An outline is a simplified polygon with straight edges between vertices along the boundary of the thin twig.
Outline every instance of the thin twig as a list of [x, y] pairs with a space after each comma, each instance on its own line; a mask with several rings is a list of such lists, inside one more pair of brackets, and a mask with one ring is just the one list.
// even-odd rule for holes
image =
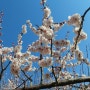
[[4, 72], [8, 67], [10, 65], [11, 61], [9, 61], [9, 62], [5, 68], [4, 68], [2, 64], [3, 64], [2, 61], [1, 59], [1, 68], [0, 77], [0, 81]]
[[31, 76], [29, 77], [21, 68], [21, 70], [23, 73], [27, 78], [29, 80], [32, 82], [32, 81], [31, 77], [33, 76]]
[[[52, 73], [55, 79], [56, 83], [59, 83], [57, 81], [57, 77], [55, 75], [54, 71], [54, 67], [52, 65]], [[52, 45], [53, 47], [52, 38], [51, 40], [51, 58], [52, 56]]]

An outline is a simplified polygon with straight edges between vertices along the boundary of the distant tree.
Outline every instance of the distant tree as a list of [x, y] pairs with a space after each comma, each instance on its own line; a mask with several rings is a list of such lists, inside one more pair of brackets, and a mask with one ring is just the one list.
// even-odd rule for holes
[[[79, 14], [77, 13], [72, 15], [67, 18], [69, 19], [62, 22], [54, 22], [53, 18], [51, 15], [51, 11], [47, 5], [46, 2], [46, 0], [41, 0], [40, 4], [42, 5], [44, 14], [43, 15], [42, 24], [41, 26], [35, 25], [38, 27], [37, 28], [32, 26], [32, 22], [31, 24], [30, 20], [27, 20], [25, 25], [22, 25], [22, 30], [18, 36], [18, 41], [17, 45], [13, 45], [10, 47], [4, 47], [2, 44], [2, 40], [0, 40], [0, 75], [1, 89], [4, 90], [8, 89], [13, 90], [11, 89], [20, 90], [38, 90], [42, 89], [61, 90], [71, 90], [74, 88], [77, 90], [90, 90], [90, 62], [88, 59], [88, 49], [87, 45], [86, 48], [87, 58], [83, 58], [85, 57], [79, 47], [79, 43], [84, 40], [87, 39], [87, 35], [84, 31], [83, 28], [83, 24], [86, 14], [90, 11], [90, 7], [86, 10], [82, 16]], [[22, 39], [23, 35], [27, 33], [27, 27], [28, 27], [38, 36], [38, 40], [37, 40], [30, 45], [29, 44], [26, 52], [22, 52], [22, 43], [23, 43]], [[70, 26], [73, 26], [73, 31], [75, 34], [75, 36], [73, 38], [73, 42], [70, 41], [72, 40], [68, 40], [68, 38], [69, 32], [67, 31], [65, 39], [56, 40], [56, 36], [58, 31], [66, 24]], [[9, 66], [10, 68], [11, 77], [6, 80], [3, 78], [5, 75], [5, 71], [6, 71]], [[0, 30], [1, 32], [2, 27], [1, 27], [3, 12], [0, 12]], [[86, 70], [84, 73], [84, 68], [86, 68]], [[0, 37], [2, 33], [0, 32]], [[80, 71], [76, 70], [79, 69], [80, 69]]]

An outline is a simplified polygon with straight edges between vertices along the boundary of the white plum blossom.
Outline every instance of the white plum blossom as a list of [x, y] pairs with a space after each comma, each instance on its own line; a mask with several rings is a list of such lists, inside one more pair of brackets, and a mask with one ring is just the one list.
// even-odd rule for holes
[[7, 47], [3, 47], [1, 50], [3, 55], [4, 54], [8, 54], [8, 53], [13, 51], [13, 50], [12, 46], [11, 48]]
[[52, 54], [52, 56], [56, 58], [60, 57], [60, 51], [53, 51]]
[[39, 61], [39, 57], [37, 56], [31, 55], [28, 59], [28, 61], [30, 61], [34, 62]]
[[40, 68], [41, 67], [46, 67], [47, 65], [46, 61], [43, 59], [39, 61]]
[[34, 33], [38, 35], [39, 33], [39, 32], [35, 27], [31, 27], [31, 29]]
[[60, 24], [53, 24], [54, 30], [55, 32], [59, 30], [61, 28]]
[[42, 4], [46, 3], [47, 0], [41, 0], [40, 4]]
[[78, 60], [82, 61], [83, 59], [83, 55], [82, 51], [78, 50], [77, 51], [76, 49], [75, 54], [77, 58], [77, 60]]
[[51, 66], [53, 63], [53, 58], [51, 57], [46, 57], [46, 60], [47, 66]]
[[33, 41], [32, 46], [38, 47], [36, 46], [40, 46], [41, 42], [42, 41], [36, 40], [36, 42], [34, 42]]
[[33, 23], [28, 22], [31, 20], [27, 20], [26, 22], [29, 26], [30, 30], [31, 30], [37, 35], [41, 34], [40, 33], [40, 31], [35, 28], [37, 27], [33, 27], [32, 24]]
[[88, 39], [87, 38], [87, 34], [85, 32], [81, 31], [79, 38], [82, 40]]
[[65, 57], [64, 55], [62, 59], [66, 61], [69, 61], [75, 58], [74, 55], [74, 53], [71, 54], [69, 53], [65, 55]]
[[63, 27], [66, 22], [61, 22], [63, 23], [53, 23], [54, 32], [57, 32], [60, 28], [61, 30], [62, 25]]
[[42, 35], [40, 35], [39, 38], [40, 42], [41, 42], [47, 45], [48, 44], [50, 44], [50, 41]]
[[18, 36], [18, 40], [21, 40], [22, 39], [22, 35], [20, 33]]
[[27, 26], [26, 25], [22, 25], [22, 33], [25, 34], [27, 33]]
[[71, 79], [72, 77], [70, 73], [66, 71], [64, 72], [60, 72], [60, 77], [61, 75], [63, 80], [63, 78], [66, 79]]
[[80, 26], [81, 23], [81, 19], [82, 20], [80, 15], [77, 13], [73, 15], [68, 17], [68, 22], [67, 22], [69, 25]]
[[28, 24], [31, 29], [32, 27], [32, 22], [31, 24], [30, 20], [26, 20], [26, 24]]
[[59, 40], [55, 40], [54, 42], [53, 40], [53, 44], [56, 46], [54, 47], [60, 47], [60, 43]]
[[39, 46], [38, 48], [38, 52], [39, 52], [44, 55], [49, 54], [50, 54], [50, 47], [48, 46], [43, 46], [45, 47]]
[[74, 45], [70, 45], [70, 50], [72, 53], [75, 52], [75, 46]]
[[12, 60], [13, 56], [11, 55], [6, 55], [7, 60], [13, 61]]
[[30, 24], [30, 20], [26, 20], [26, 24]]
[[30, 65], [26, 66], [23, 68], [23, 71], [27, 72], [28, 71], [32, 71], [32, 67], [31, 69]]
[[50, 16], [51, 12], [51, 10], [47, 7], [45, 7], [44, 10], [44, 18], [48, 18]]
[[66, 61], [65, 60], [61, 60], [61, 62], [60, 63], [62, 68], [65, 68], [66, 66]]
[[[75, 27], [74, 30], [73, 30], [75, 34], [78, 34], [79, 30], [80, 27]], [[81, 31], [82, 31], [82, 30], [81, 29]]]
[[62, 47], [60, 50], [60, 52], [64, 52], [68, 49], [66, 47]]
[[71, 43], [70, 42], [69, 40], [56, 40], [52, 43], [56, 46], [55, 47], [67, 46]]
[[20, 45], [18, 45], [13, 48], [15, 53], [20, 52], [21, 52], [22, 48], [22, 46]]
[[11, 69], [11, 73], [15, 75], [16, 76], [19, 74], [20, 66], [19, 62], [16, 61], [18, 60], [14, 61], [13, 61], [10, 67]]
[[49, 18], [45, 19], [43, 19], [43, 25], [47, 27], [48, 27], [52, 26], [54, 21], [53, 22], [53, 17], [50, 16]]
[[7, 55], [3, 55], [5, 56], [2, 56], [2, 62], [5, 62], [7, 59]]
[[50, 40], [51, 39], [53, 38], [54, 34], [52, 29], [48, 28], [47, 27], [47, 31], [44, 33], [43, 34], [44, 37]]
[[39, 63], [40, 67], [47, 67], [52, 65], [53, 64], [52, 57], [46, 57], [46, 61], [45, 59], [40, 60]]
[[[76, 37], [75, 36], [73, 40], [75, 42], [77, 41], [79, 44], [81, 40], [84, 40], [87, 39], [87, 34], [85, 32], [81, 31], [80, 35], [79, 35], [79, 38], [78, 35]], [[77, 37], [78, 37], [78, 38]]]
[[23, 41], [21, 40], [16, 41], [18, 42], [18, 45], [22, 45], [23, 43]]
[[43, 33], [45, 33], [47, 29], [47, 27], [43, 25], [41, 26], [40, 26], [38, 30], [39, 30]]
[[20, 57], [22, 58], [18, 60], [19, 62], [19, 66], [21, 66], [29, 62], [28, 61], [25, 57]]
[[26, 71], [24, 72], [28, 71], [32, 71], [32, 62], [30, 61], [29, 60], [28, 65], [24, 65], [23, 71]]
[[[29, 19], [28, 21], [27, 19], [26, 24], [22, 25], [22, 30], [20, 34], [18, 34], [18, 36], [17, 45], [13, 45], [13, 47], [4, 47], [2, 43], [2, 40], [0, 40], [0, 61], [2, 62], [1, 64], [5, 63], [5, 61], [7, 65], [7, 61], [9, 61], [11, 62], [10, 66], [11, 74], [12, 74], [16, 77], [23, 80], [19, 83], [19, 84], [26, 80], [25, 83], [26, 84], [25, 87], [28, 85], [27, 82], [28, 84], [27, 80], [29, 81], [27, 77], [23, 78], [21, 75], [22, 70], [27, 74], [24, 76], [28, 76], [32, 75], [34, 77], [31, 79], [34, 79], [39, 81], [38, 84], [39, 84], [41, 77], [42, 79], [41, 84], [45, 84], [44, 80], [48, 80], [52, 83], [54, 80], [54, 83], [56, 78], [59, 83], [61, 81], [70, 79], [75, 78], [75, 79], [79, 77], [80, 76], [83, 78], [87, 77], [86, 76], [84, 70], [80, 70], [80, 74], [75, 71], [77, 66], [83, 63], [88, 64], [86, 65], [90, 66], [90, 62], [86, 57], [85, 59], [82, 51], [80, 51], [79, 46], [80, 41], [87, 39], [87, 35], [83, 30], [81, 27], [82, 25], [82, 17], [77, 13], [71, 16], [69, 16], [67, 22], [66, 20], [60, 23], [54, 22], [53, 18], [51, 15], [51, 11], [47, 6], [46, 1], [48, 0], [41, 0], [40, 4], [43, 6], [43, 12], [44, 12], [42, 21], [42, 25], [35, 25], [38, 27], [34, 27]], [[67, 34], [65, 39], [62, 39], [62, 36], [58, 41], [55, 34], [61, 29], [61, 27], [65, 25], [66, 23], [69, 25], [75, 26], [73, 31], [76, 36], [71, 41], [72, 37], [69, 41], [68, 39], [68, 35]], [[30, 30], [35, 34], [37, 35], [38, 39], [34, 41], [27, 47], [26, 51], [23, 50], [23, 41], [22, 39], [25, 33], [26, 34], [27, 32], [27, 26], [29, 26]], [[15, 84], [12, 80], [8, 80], [9, 84], [10, 90], [15, 89], [16, 85]], [[68, 85], [62, 88], [65, 90], [68, 88], [71, 89], [69, 88], [73, 85]], [[2, 64], [2, 69], [4, 70]], [[37, 78], [38, 74], [39, 76], [37, 80]], [[23, 85], [19, 87], [22, 88]], [[32, 82], [33, 84], [34, 86], [34, 82]], [[34, 73], [31, 72], [35, 71], [34, 72]], [[19, 75], [20, 77], [20, 78], [18, 77]], [[90, 88], [90, 86], [87, 87]], [[72, 41], [74, 42], [69, 42]], [[0, 34], [1, 36], [1, 32]], [[48, 73], [47, 71], [48, 69]], [[60, 89], [62, 89], [61, 87]], [[69, 69], [70, 68], [72, 69]]]
[[30, 46], [28, 48], [29, 53], [30, 52], [38, 52], [38, 47]]
[[20, 59], [22, 55], [22, 53], [21, 52], [17, 52], [15, 55], [16, 58]]
[[30, 56], [31, 52], [27, 51], [21, 55], [26, 58]]
[[42, 25], [43, 26], [40, 26], [38, 30], [41, 32], [40, 37], [41, 35], [42, 34], [45, 38], [49, 39], [52, 39], [54, 35], [53, 30], [47, 27]]

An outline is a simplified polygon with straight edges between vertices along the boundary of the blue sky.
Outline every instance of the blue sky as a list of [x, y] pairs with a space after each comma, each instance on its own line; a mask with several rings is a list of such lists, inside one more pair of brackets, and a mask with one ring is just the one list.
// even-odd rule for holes
[[[12, 42], [17, 43], [17, 36], [21, 30], [22, 25], [25, 24], [27, 19], [30, 19], [32, 23], [34, 26], [37, 25], [41, 25], [42, 21], [43, 12], [42, 11], [42, 7], [40, 5], [40, 0], [0, 0], [0, 10], [3, 10], [4, 11], [3, 24], [2, 23], [3, 29], [3, 36], [2, 38], [4, 42], [2, 43], [6, 46], [11, 46]], [[50, 8], [52, 12], [52, 16], [53, 16], [55, 22], [61, 22], [65, 20], [67, 20], [68, 16], [73, 14], [76, 13], [80, 13], [82, 15], [86, 9], [90, 6], [90, 0], [74, 0], [76, 1], [70, 0], [47, 0], [47, 3]], [[30, 42], [31, 42], [36, 39], [34, 34], [28, 30], [28, 34], [24, 36], [23, 40], [24, 40], [25, 43], [23, 44], [27, 46], [26, 44]], [[89, 11], [85, 19], [84, 26], [85, 31], [89, 34], [90, 30], [89, 31], [90, 25], [89, 26], [90, 20], [90, 13]], [[65, 31], [70, 29], [71, 28], [63, 27], [63, 32]], [[62, 32], [59, 32], [59, 34], [62, 33]], [[63, 34], [59, 35], [60, 36]], [[90, 36], [88, 36], [89, 37], [90, 39]], [[27, 41], [26, 39], [27, 37]], [[71, 31], [72, 33], [72, 30]]]
[[[3, 35], [1, 38], [4, 42], [3, 43], [4, 46], [9, 46], [9, 48], [12, 44], [13, 43], [17, 44], [17, 38], [18, 34], [22, 31], [21, 30], [22, 25], [26, 23], [26, 20], [30, 19], [31, 23], [32, 21], [33, 26], [37, 25], [41, 25], [42, 24], [42, 20], [43, 16], [42, 6], [40, 6], [40, 0], [0, 0], [0, 11], [3, 10], [4, 14], [3, 21], [2, 25], [3, 29], [2, 31]], [[52, 14], [50, 15], [52, 15], [55, 22], [61, 22], [68, 19], [68, 16], [73, 14], [76, 13], [80, 13], [82, 15], [87, 8], [90, 7], [90, 0], [47, 0], [47, 4], [50, 8], [52, 12]], [[82, 41], [81, 45], [80, 43], [80, 48], [84, 51], [85, 51], [85, 47], [88, 43], [90, 48], [90, 34], [89, 36], [90, 32], [90, 11], [89, 11], [85, 18], [84, 27], [83, 26], [84, 31], [88, 34], [88, 39], [86, 41]], [[24, 42], [23, 47], [25, 47], [24, 49], [26, 50], [28, 44], [31, 43], [31, 42], [36, 40], [37, 38], [34, 34], [33, 32], [28, 29], [28, 33], [23, 37]], [[70, 35], [69, 38], [72, 39], [72, 35], [73, 35], [72, 31], [72, 27], [71, 27], [67, 25], [61, 29], [63, 30], [59, 32], [58, 33], [57, 32], [58, 36], [57, 38], [61, 38], [65, 36], [66, 32], [66, 31], [70, 31]]]

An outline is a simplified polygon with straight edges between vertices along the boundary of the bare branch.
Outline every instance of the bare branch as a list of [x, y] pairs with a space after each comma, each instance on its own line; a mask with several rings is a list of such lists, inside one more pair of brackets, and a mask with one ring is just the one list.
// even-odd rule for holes
[[29, 80], [32, 82], [31, 76], [29, 77], [21, 68], [21, 70], [23, 73], [27, 78]]
[[11, 61], [10, 60], [5, 68], [3, 68], [3, 64], [1, 59], [1, 68], [0, 77], [0, 81], [4, 72], [8, 67], [10, 65]]

